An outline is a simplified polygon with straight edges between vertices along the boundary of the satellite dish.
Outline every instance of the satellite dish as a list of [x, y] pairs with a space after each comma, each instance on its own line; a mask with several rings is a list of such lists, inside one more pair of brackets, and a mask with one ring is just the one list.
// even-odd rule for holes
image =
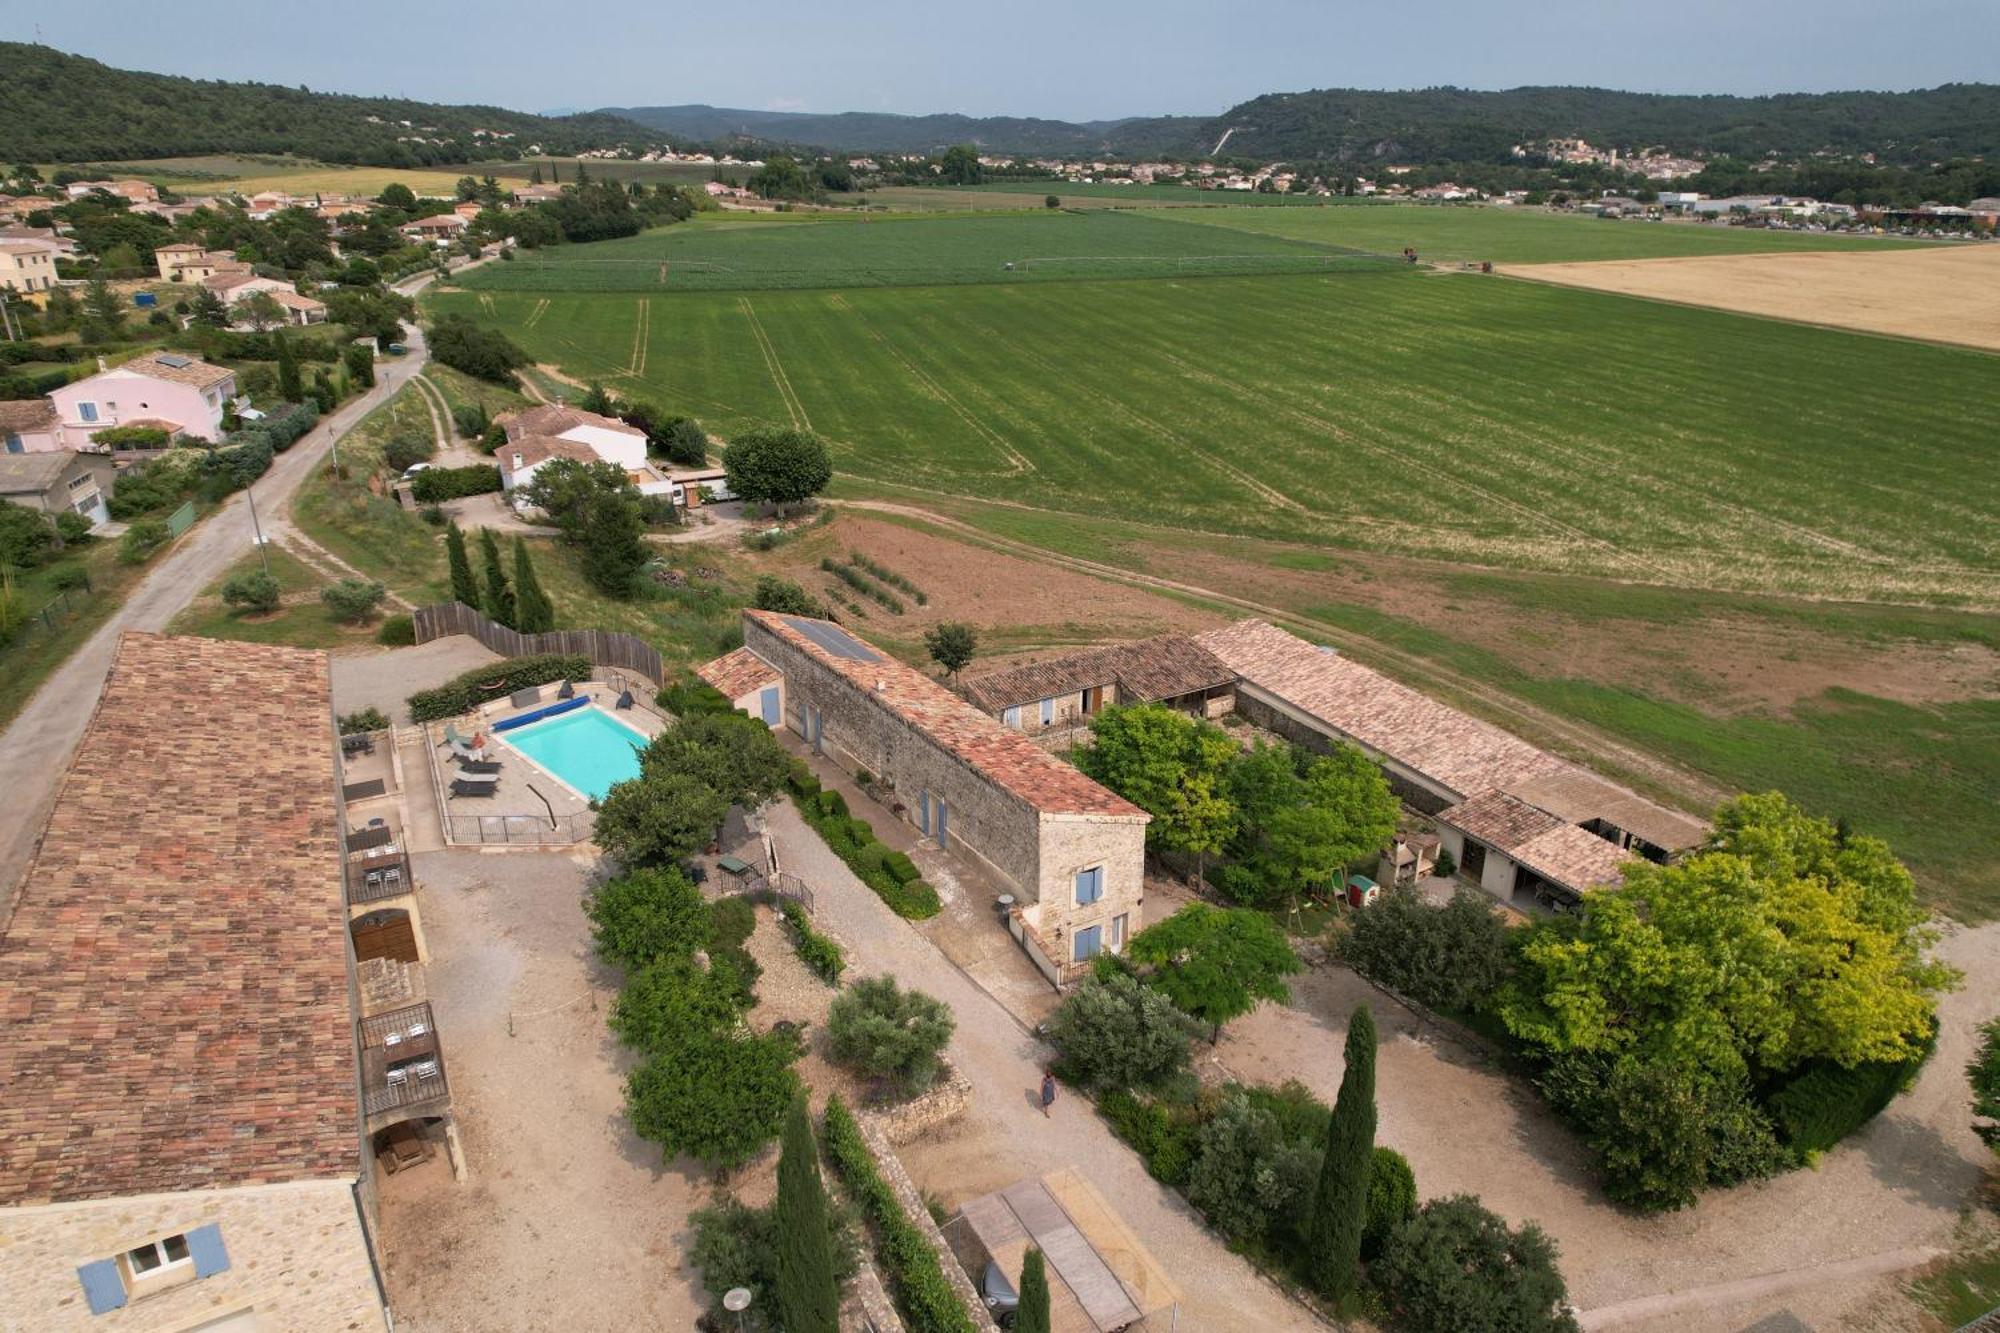
[[724, 1308], [729, 1311], [739, 1313], [748, 1308], [752, 1301], [752, 1293], [748, 1288], [738, 1287], [730, 1290], [723, 1297]]

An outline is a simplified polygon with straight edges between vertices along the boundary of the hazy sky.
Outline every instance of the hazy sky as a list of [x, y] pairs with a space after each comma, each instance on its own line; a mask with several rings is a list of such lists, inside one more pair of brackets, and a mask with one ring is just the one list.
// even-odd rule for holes
[[301, 0], [0, 0], [0, 39], [41, 41], [125, 68], [528, 109], [701, 102], [750, 108], [1037, 115], [1071, 120], [1161, 114], [1213, 114], [1260, 92], [1339, 86], [1401, 88], [1448, 84], [1487, 89], [1562, 82], [1651, 91], [1747, 93], [1858, 88], [1898, 89], [2000, 79], [2000, 2], [1993, 0], [1530, 0], [1013, 0], [976, 6], [899, 0], [741, 0], [728, 4], [659, 0], [467, 0], [449, 4], [378, 0], [309, 5]]

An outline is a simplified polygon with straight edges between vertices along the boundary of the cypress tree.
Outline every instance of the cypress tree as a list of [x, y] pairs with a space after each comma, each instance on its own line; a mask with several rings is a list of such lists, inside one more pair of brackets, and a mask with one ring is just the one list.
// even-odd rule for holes
[[514, 594], [517, 619], [516, 628], [524, 633], [546, 632], [554, 628], [553, 604], [539, 583], [525, 540], [517, 536], [514, 542], [515, 565]]
[[840, 1298], [829, 1221], [829, 1205], [818, 1167], [818, 1152], [803, 1094], [793, 1101], [782, 1135], [775, 1217], [778, 1245], [776, 1291], [779, 1322], [787, 1333], [837, 1333]]
[[475, 610], [481, 609], [483, 601], [478, 583], [471, 566], [463, 532], [453, 523], [447, 529], [446, 539], [452, 598]]
[[281, 398], [288, 403], [297, 403], [302, 400], [303, 391], [298, 362], [289, 339], [283, 333], [277, 333], [273, 335], [276, 345], [278, 390]]
[[481, 529], [481, 540], [484, 569], [485, 596], [482, 609], [489, 618], [508, 627], [514, 627], [516, 618], [515, 598], [506, 578], [498, 545], [491, 529]]
[[1328, 1125], [1326, 1144], [1308, 1229], [1305, 1261], [1319, 1291], [1337, 1299], [1346, 1297], [1357, 1288], [1359, 1255], [1364, 1231], [1377, 1116], [1374, 1091], [1377, 1033], [1368, 1005], [1357, 1005], [1347, 1033], [1343, 1079]]
[[540, 166], [537, 164], [532, 168], [531, 179], [532, 184], [539, 185], [543, 183], [543, 179]]
[[1014, 1333], [1051, 1333], [1050, 1293], [1046, 1277], [1044, 1254], [1039, 1248], [1030, 1246], [1025, 1255], [1019, 1292], [1019, 1302], [1015, 1322], [1013, 1326]]

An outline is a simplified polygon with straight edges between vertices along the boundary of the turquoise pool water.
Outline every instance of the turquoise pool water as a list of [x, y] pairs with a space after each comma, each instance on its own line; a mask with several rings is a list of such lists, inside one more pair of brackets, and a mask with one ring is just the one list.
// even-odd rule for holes
[[638, 749], [647, 743], [644, 737], [593, 705], [498, 734], [508, 743], [563, 782], [588, 797], [601, 800], [615, 783], [640, 776]]

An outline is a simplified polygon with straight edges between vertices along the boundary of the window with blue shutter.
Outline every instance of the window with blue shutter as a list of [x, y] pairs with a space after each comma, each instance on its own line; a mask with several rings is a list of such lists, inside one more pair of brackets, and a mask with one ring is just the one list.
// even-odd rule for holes
[[1102, 926], [1092, 926], [1077, 930], [1074, 937], [1073, 960], [1079, 962], [1086, 961], [1097, 956], [1102, 950]]
[[102, 1314], [124, 1307], [129, 1299], [124, 1280], [115, 1259], [108, 1259], [80, 1266], [76, 1271], [92, 1314]]
[[206, 1278], [230, 1269], [230, 1262], [218, 1225], [210, 1224], [193, 1229], [185, 1234], [197, 1278]]
[[1097, 902], [1102, 897], [1103, 871], [1102, 867], [1094, 867], [1077, 872], [1074, 879], [1074, 889], [1075, 903], [1080, 906]]
[[1010, 728], [1017, 729], [1021, 728], [1021, 706], [1009, 706], [1004, 710], [1003, 723]]

